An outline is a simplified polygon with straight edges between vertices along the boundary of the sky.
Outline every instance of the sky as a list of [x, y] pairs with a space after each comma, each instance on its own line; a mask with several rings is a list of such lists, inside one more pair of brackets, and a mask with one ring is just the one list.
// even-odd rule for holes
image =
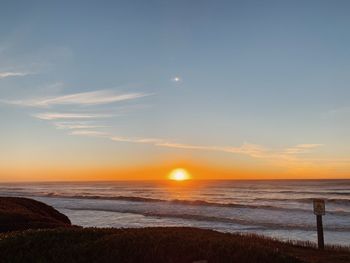
[[162, 179], [172, 169], [179, 167], [187, 169], [195, 179], [350, 178], [350, 1], [327, 1], [248, 1], [163, 0], [153, 1], [11, 1], [1, 0], [0, 16], [0, 181], [21, 181]]

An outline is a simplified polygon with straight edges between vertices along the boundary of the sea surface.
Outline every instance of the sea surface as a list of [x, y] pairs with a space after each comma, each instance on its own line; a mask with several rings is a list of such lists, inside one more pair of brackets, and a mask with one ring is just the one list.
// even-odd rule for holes
[[18, 196], [29, 197], [49, 204], [68, 216], [74, 224], [89, 227], [116, 227], [120, 228], [135, 227], [166, 226], [188, 226], [212, 229], [224, 232], [232, 232], [255, 233], [273, 237], [283, 240], [305, 240], [316, 242], [316, 219], [313, 213], [313, 198], [323, 198], [326, 202], [326, 214], [323, 218], [326, 244], [350, 245], [350, 180], [301, 180], [239, 181], [232, 180], [228, 181], [188, 181], [184, 182], [160, 181], [136, 181], [88, 182], [32, 183], [14, 183], [0, 184], [0, 196]]

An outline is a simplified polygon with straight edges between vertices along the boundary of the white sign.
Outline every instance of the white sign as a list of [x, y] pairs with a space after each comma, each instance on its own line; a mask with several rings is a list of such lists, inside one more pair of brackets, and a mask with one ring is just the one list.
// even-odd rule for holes
[[325, 215], [325, 201], [322, 199], [314, 199], [313, 202], [314, 214], [317, 215]]

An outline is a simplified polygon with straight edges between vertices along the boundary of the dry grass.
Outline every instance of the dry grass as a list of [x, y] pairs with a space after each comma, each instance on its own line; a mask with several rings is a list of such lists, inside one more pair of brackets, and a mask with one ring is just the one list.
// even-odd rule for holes
[[191, 262], [199, 260], [207, 260], [211, 262], [262, 263], [294, 263], [303, 262], [294, 257], [284, 253], [273, 245], [276, 241], [255, 236], [244, 236], [220, 233], [215, 231], [191, 228], [153, 228], [131, 229], [99, 229], [95, 228], [79, 229], [66, 229], [42, 230], [31, 230], [2, 234], [0, 241], [0, 261], [13, 263], [20, 262], [139, 262]]

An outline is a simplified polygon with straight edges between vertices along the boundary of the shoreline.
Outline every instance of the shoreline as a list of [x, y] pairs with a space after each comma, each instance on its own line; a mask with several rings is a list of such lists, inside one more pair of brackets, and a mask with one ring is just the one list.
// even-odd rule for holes
[[326, 245], [325, 250], [318, 250], [313, 243], [305, 241], [292, 241], [284, 242], [276, 239], [254, 234], [232, 233], [225, 233], [212, 230], [192, 227], [152, 227], [130, 228], [111, 228], [83, 227], [74, 225], [66, 215], [46, 204], [32, 199], [15, 197], [0, 197], [0, 240], [0, 262], [45, 262], [49, 263], [88, 262], [150, 262], [154, 263], [161, 262], [208, 262], [263, 263], [330, 263], [343, 263], [350, 262], [350, 247], [332, 246]]
[[144, 183], [129, 182], [121, 183], [98, 183], [34, 184], [23, 184], [3, 186], [0, 194], [10, 196], [20, 196], [32, 198], [50, 205], [69, 216], [75, 224], [87, 227], [130, 227], [185, 226], [212, 229], [223, 232], [249, 232], [285, 240], [290, 239], [316, 241], [316, 222], [312, 209], [312, 199], [322, 197], [326, 200], [326, 214], [324, 221], [325, 241], [330, 244], [349, 245], [350, 225], [348, 219], [350, 214], [348, 198], [350, 184], [335, 181], [331, 184], [326, 182], [318, 181], [308, 182], [296, 180], [296, 183], [284, 182], [229, 182], [192, 182], [191, 185], [183, 184], [162, 185], [150, 182]]

